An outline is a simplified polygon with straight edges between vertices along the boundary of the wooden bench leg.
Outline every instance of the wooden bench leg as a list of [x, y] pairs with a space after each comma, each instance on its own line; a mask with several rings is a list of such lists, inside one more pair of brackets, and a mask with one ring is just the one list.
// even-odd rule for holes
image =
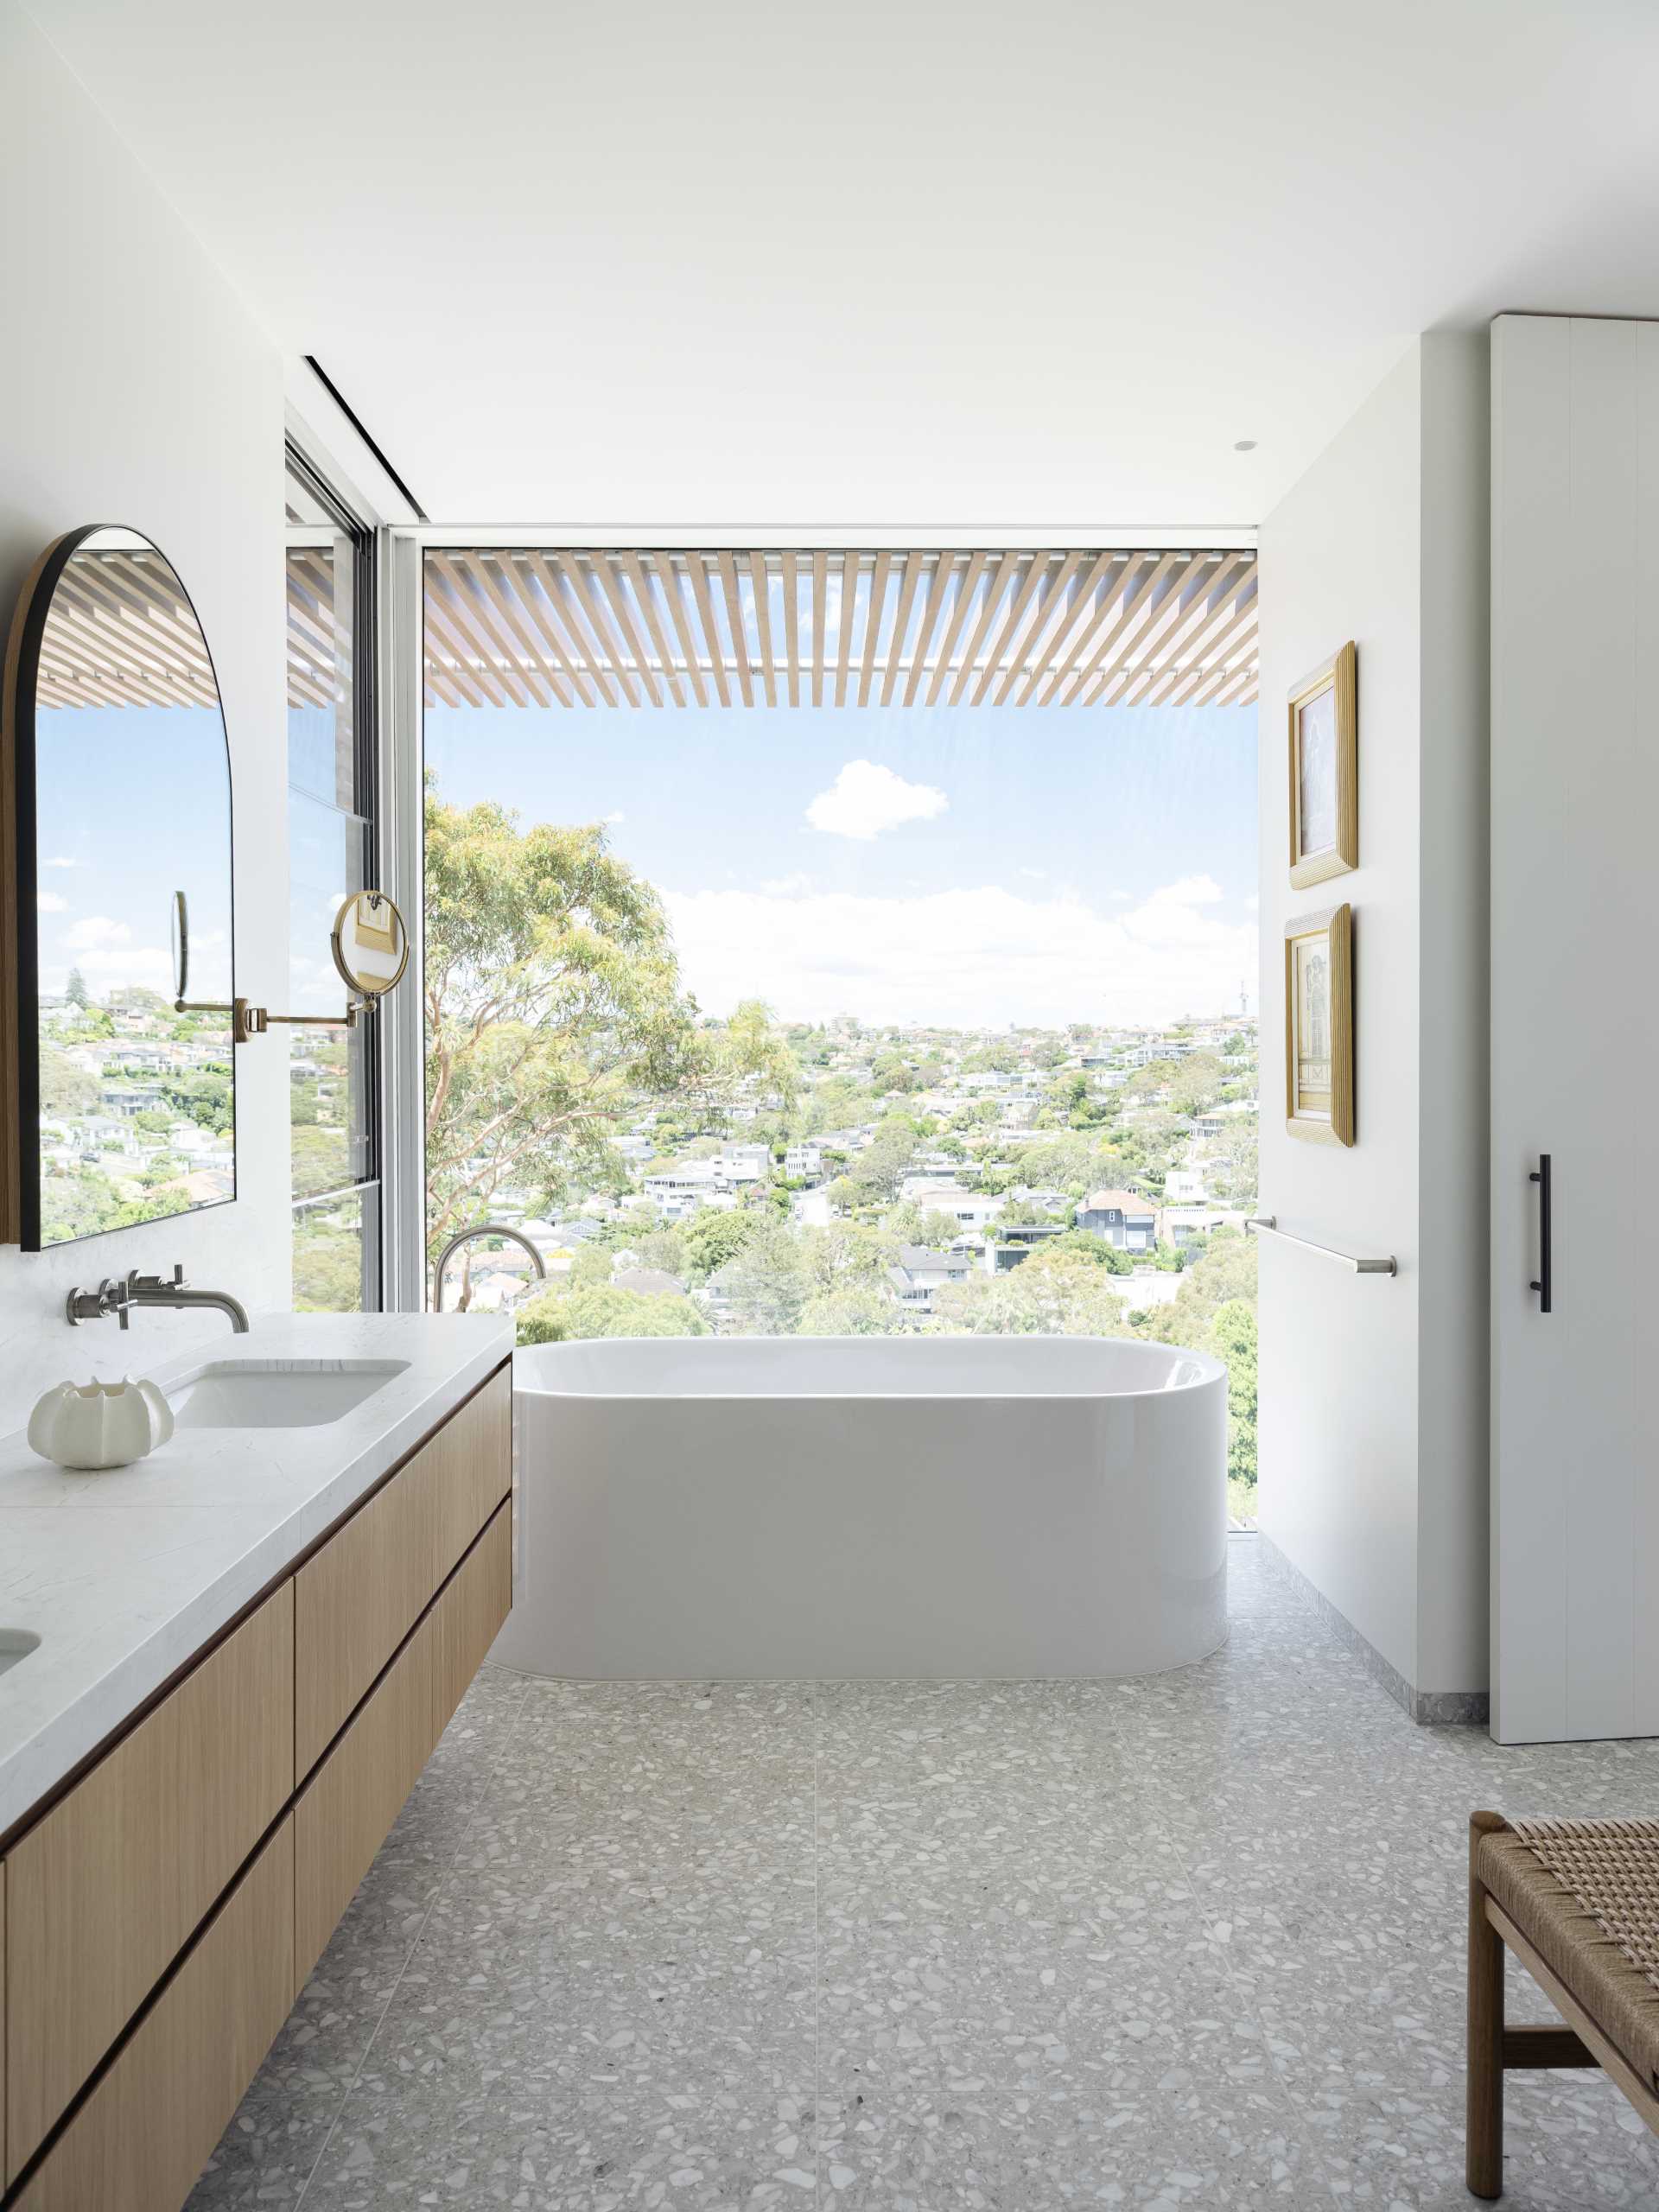
[[1504, 1945], [1485, 1913], [1486, 1891], [1474, 1873], [1475, 1854], [1482, 1834], [1503, 1823], [1495, 1814], [1475, 1813], [1471, 1821], [1466, 2080], [1466, 2183], [1471, 2193], [1489, 2201], [1501, 2196], [1503, 2184], [1504, 2015]]

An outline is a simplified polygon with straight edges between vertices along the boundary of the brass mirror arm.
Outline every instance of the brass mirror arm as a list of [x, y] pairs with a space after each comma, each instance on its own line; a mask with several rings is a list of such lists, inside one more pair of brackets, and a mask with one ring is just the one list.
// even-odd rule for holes
[[[339, 907], [330, 940], [335, 966], [353, 994], [342, 1015], [298, 1015], [275, 1014], [239, 996], [228, 1002], [188, 1001], [183, 995], [188, 979], [188, 911], [185, 893], [176, 890], [174, 896], [177, 948], [175, 1012], [230, 1014], [233, 1045], [242, 1045], [278, 1026], [356, 1029], [359, 1016], [374, 1011], [382, 997], [401, 980], [409, 959], [409, 939], [394, 902], [378, 891], [349, 894]], [[402, 951], [394, 973], [366, 982], [351, 971], [342, 939], [347, 919], [366, 902], [378, 913], [383, 906], [387, 913], [385, 936], [392, 944], [402, 931]]]
[[239, 997], [231, 1002], [194, 1002], [180, 1000], [174, 1001], [175, 1013], [193, 1012], [229, 1014], [232, 1018], [233, 1044], [244, 1044], [276, 1026], [303, 1026], [355, 1029], [360, 1014], [374, 1010], [375, 1001], [368, 999], [353, 1000], [340, 1015], [296, 1016], [276, 1014]]
[[355, 1028], [359, 1014], [372, 1009], [372, 1001], [359, 1001], [349, 1004], [343, 1016], [297, 1016], [265, 1013], [264, 1018], [266, 1026], [311, 1026]]

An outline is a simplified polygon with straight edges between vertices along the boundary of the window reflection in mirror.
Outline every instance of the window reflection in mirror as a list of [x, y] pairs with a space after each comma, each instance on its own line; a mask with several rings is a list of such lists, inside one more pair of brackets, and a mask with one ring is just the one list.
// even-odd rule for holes
[[[48, 564], [33, 695], [34, 1068], [22, 1067], [25, 1095], [33, 1072], [39, 1141], [37, 1179], [23, 1174], [23, 1243], [48, 1246], [225, 1202], [235, 1196], [235, 1100], [229, 1003], [232, 996], [230, 775], [226, 734], [208, 645], [183, 586], [162, 554], [133, 531], [100, 529], [73, 543], [54, 581]], [[177, 893], [187, 894], [191, 927], [191, 997], [218, 1007], [180, 1014], [174, 1007], [169, 931]], [[27, 742], [26, 705], [20, 685], [19, 747]]]

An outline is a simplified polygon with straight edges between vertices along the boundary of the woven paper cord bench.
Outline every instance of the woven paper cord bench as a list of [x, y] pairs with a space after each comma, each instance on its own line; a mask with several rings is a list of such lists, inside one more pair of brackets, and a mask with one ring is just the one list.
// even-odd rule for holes
[[[1471, 1822], [1466, 2174], [1470, 2191], [1490, 2200], [1502, 2194], [1503, 2072], [1506, 2069], [1599, 2066], [1611, 2077], [1649, 2126], [1659, 2133], [1659, 1820], [1527, 1820], [1510, 1822], [1493, 1812], [1476, 1812]], [[1507, 1944], [1550, 1998], [1566, 2025], [1505, 2027], [1503, 1950]]]

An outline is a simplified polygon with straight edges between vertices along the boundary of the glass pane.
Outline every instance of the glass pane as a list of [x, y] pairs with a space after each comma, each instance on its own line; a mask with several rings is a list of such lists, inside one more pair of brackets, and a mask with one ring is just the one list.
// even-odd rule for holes
[[328, 804], [349, 810], [356, 804], [353, 636], [354, 552], [351, 541], [327, 521], [309, 494], [289, 476], [287, 544], [289, 779], [291, 785]]
[[378, 1239], [372, 1228], [378, 1205], [378, 1185], [370, 1185], [343, 1196], [296, 1207], [294, 1217], [293, 1262], [293, 1300], [295, 1311], [345, 1313], [378, 1309], [380, 1301], [378, 1278]]
[[[301, 1029], [289, 1030], [292, 1194], [296, 1199], [347, 1186], [372, 1172], [366, 1117], [366, 1026]], [[342, 899], [363, 886], [364, 822], [292, 790], [289, 794], [290, 898], [289, 1007], [296, 1014], [321, 1014], [340, 1009], [346, 991], [329, 952], [329, 932]]]
[[[287, 491], [288, 728], [289, 759], [290, 945], [286, 1013], [322, 1017], [342, 1010], [348, 992], [334, 963], [329, 938], [341, 903], [365, 886], [371, 827], [360, 811], [362, 760], [355, 677], [355, 546], [302, 475], [289, 469]], [[379, 1198], [373, 1122], [373, 1033], [365, 1023], [289, 1029], [291, 1188], [296, 1205], [294, 1257], [296, 1305], [340, 1311], [378, 1305]]]
[[[1034, 703], [981, 658], [931, 708], [888, 658], [921, 634], [916, 594], [901, 638], [893, 579], [877, 604], [870, 567], [852, 579], [855, 670], [872, 610], [874, 663], [887, 671], [865, 707], [776, 703], [687, 705], [562, 710], [550, 651], [541, 702], [495, 632], [474, 568], [437, 552], [428, 562], [426, 938], [428, 1258], [456, 1229], [488, 1220], [518, 1228], [545, 1260], [546, 1284], [484, 1243], [446, 1295], [516, 1312], [521, 1341], [613, 1336], [1048, 1334], [1126, 1336], [1210, 1351], [1230, 1370], [1234, 1511], [1254, 1514], [1256, 1246], [1243, 1227], [1256, 1202], [1257, 744], [1248, 665], [1133, 663], [1109, 702]], [[581, 596], [543, 560], [493, 552], [493, 591], [518, 596], [520, 646], [581, 613]], [[978, 576], [962, 624], [936, 609], [933, 632], [987, 654], [1008, 622], [1001, 562]], [[1173, 603], [1159, 639], [1207, 638], [1228, 615], [1225, 576]], [[824, 623], [798, 597], [796, 632], [834, 664], [842, 647], [833, 591]], [[764, 645], [753, 593], [743, 591], [737, 626], [750, 664]], [[713, 592], [713, 649], [736, 661], [721, 589]], [[773, 658], [787, 620], [768, 582]]]

